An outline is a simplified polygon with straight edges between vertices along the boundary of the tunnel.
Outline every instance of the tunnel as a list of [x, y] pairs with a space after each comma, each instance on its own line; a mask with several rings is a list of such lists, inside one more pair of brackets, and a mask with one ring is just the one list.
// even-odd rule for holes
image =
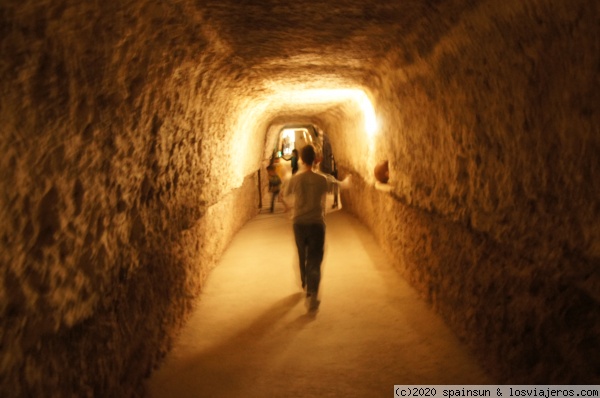
[[[209, 275], [238, 231], [258, 214], [266, 163], [278, 144], [282, 130], [290, 126], [311, 128], [330, 143], [341, 177], [351, 175], [352, 186], [340, 194], [344, 211], [367, 228], [396, 270], [436, 312], [499, 383], [544, 384], [598, 384], [600, 377], [600, 191], [599, 74], [600, 36], [598, 3], [591, 0], [414, 0], [398, 1], [164, 0], [83, 1], [79, 0], [3, 0], [0, 4], [1, 49], [0, 146], [1, 315], [0, 386], [1, 396], [143, 396], [143, 383], [160, 366], [189, 317]], [[374, 168], [386, 160], [390, 171], [387, 183], [376, 180]]]

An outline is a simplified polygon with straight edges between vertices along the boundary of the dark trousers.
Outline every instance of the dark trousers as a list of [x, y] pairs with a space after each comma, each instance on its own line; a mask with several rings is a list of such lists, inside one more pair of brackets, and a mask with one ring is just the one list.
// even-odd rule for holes
[[271, 206], [270, 209], [272, 213], [274, 210], [275, 203], [276, 199], [278, 196], [280, 192], [278, 189], [277, 191], [273, 191], [272, 194]]
[[296, 244], [298, 250], [300, 274], [302, 282], [302, 287], [306, 286], [307, 293], [316, 294], [318, 291], [321, 274], [321, 265], [324, 253], [325, 229], [325, 224], [294, 224], [293, 226]]

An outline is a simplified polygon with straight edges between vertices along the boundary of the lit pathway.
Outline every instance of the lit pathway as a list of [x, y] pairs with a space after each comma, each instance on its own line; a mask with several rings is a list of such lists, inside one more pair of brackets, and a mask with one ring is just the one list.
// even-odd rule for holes
[[394, 384], [493, 384], [454, 335], [393, 269], [367, 230], [351, 216], [341, 210], [328, 214], [325, 256], [321, 289], [321, 308], [315, 316], [307, 315], [296, 269], [296, 255], [289, 213], [261, 214], [250, 222], [238, 233], [216, 268], [211, 272], [194, 313], [162, 367], [153, 375], [147, 385], [150, 397], [392, 397]]

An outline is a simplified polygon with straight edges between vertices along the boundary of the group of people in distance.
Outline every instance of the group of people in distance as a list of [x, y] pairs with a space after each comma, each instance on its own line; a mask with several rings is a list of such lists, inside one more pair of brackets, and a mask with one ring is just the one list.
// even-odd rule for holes
[[349, 176], [342, 181], [337, 181], [337, 169], [334, 165], [328, 174], [320, 172], [318, 168], [319, 158], [314, 146], [309, 144], [302, 148], [298, 160], [298, 151], [294, 149], [291, 160], [292, 164], [292, 177], [283, 184], [281, 176], [277, 174], [277, 167], [273, 161], [267, 168], [269, 176], [269, 190], [272, 194], [271, 212], [274, 211], [275, 200], [279, 197], [284, 205], [285, 211], [291, 209], [285, 199], [289, 197], [293, 198], [292, 216], [295, 241], [297, 247], [302, 288], [306, 293], [306, 303], [309, 311], [316, 311], [319, 307], [320, 302], [318, 295], [321, 276], [321, 265], [324, 253], [325, 231], [326, 196], [328, 192], [335, 192], [333, 208], [337, 207], [337, 187], [346, 188], [349, 184]]

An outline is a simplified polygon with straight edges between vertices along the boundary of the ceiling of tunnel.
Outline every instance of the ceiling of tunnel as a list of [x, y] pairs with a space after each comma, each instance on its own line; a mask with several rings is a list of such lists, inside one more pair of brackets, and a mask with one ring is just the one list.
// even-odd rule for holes
[[368, 0], [341, 0], [334, 3], [315, 1], [289, 2], [281, 0], [250, 0], [244, 1], [221, 0], [207, 2], [200, 6], [204, 21], [216, 27], [222, 39], [228, 43], [235, 54], [247, 63], [269, 69], [278, 66], [282, 67], [315, 68], [331, 66], [353, 69], [384, 56], [392, 48], [403, 48], [406, 61], [430, 51], [441, 36], [459, 20], [462, 13], [478, 4], [481, 0], [415, 0], [376, 2]]
[[193, 7], [197, 12], [194, 16], [204, 32], [224, 51], [230, 54], [231, 59], [253, 85], [252, 97], [256, 99], [255, 109], [248, 111], [271, 120], [278, 118], [293, 122], [304, 116], [312, 118], [336, 108], [349, 98], [318, 98], [314, 95], [311, 100], [299, 99], [297, 93], [315, 89], [361, 89], [369, 95], [370, 82], [377, 77], [376, 66], [385, 58], [392, 55], [397, 66], [410, 64], [432, 51], [439, 39], [460, 20], [461, 14], [477, 5], [482, 0], [413, 0], [374, 2], [367, 0], [341, 0], [334, 3], [317, 1], [290, 2], [281, 0], [210, 0], [196, 3]]

